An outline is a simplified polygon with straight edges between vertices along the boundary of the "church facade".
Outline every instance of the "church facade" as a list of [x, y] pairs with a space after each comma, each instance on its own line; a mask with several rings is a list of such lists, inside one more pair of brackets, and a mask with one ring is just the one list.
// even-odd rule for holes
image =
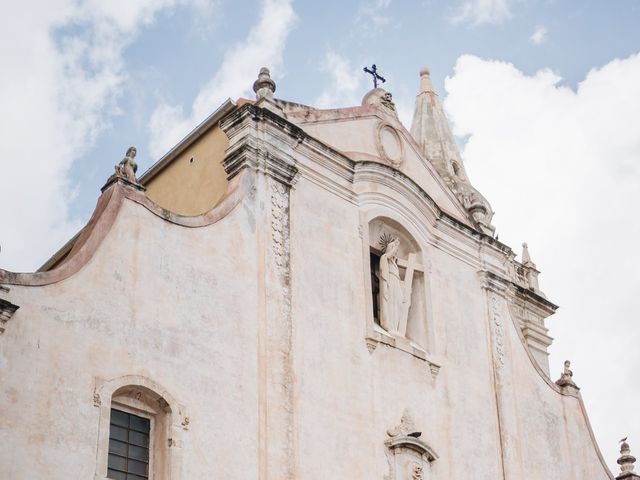
[[[538, 271], [525, 245], [521, 258], [496, 238], [489, 201], [471, 184], [427, 70], [423, 70], [410, 132], [399, 121], [391, 95], [379, 87], [367, 92], [360, 106], [321, 110], [275, 98], [275, 83], [264, 68], [255, 83], [256, 100], [227, 101], [144, 174], [136, 176], [135, 149], [130, 149], [106, 182], [89, 223], [36, 273], [0, 272], [0, 479], [145, 479], [160, 480], [241, 479], [520, 480], [601, 480], [613, 478], [598, 448], [568, 362], [558, 381], [552, 381], [547, 358], [552, 339], [544, 322], [557, 308], [538, 287]], [[624, 443], [619, 478], [637, 479], [628, 445]]]

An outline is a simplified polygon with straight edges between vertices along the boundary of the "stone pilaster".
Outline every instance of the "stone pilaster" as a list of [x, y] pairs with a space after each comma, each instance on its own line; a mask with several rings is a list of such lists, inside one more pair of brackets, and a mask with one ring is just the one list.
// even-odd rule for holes
[[256, 217], [256, 243], [258, 263], [258, 369], [258, 479], [263, 480], [279, 479], [288, 480], [297, 478], [296, 468], [297, 461], [294, 402], [295, 377], [293, 367], [293, 341], [294, 327], [292, 319], [290, 245], [290, 193], [298, 173], [293, 156], [293, 146], [298, 140], [294, 128], [290, 129], [291, 137], [282, 138], [282, 122], [289, 123], [269, 110], [254, 106], [246, 106], [233, 113], [220, 124], [231, 140], [223, 164], [230, 179], [242, 173], [253, 176], [252, 194], [244, 202]]
[[513, 386], [512, 371], [509, 359], [510, 352], [509, 335], [510, 322], [509, 313], [506, 302], [510, 286], [509, 282], [486, 271], [480, 271], [479, 277], [486, 296], [489, 344], [491, 351], [492, 366], [496, 404], [496, 419], [500, 445], [503, 474], [505, 479], [516, 479], [525, 478], [518, 438], [518, 413], [516, 409], [515, 392]]

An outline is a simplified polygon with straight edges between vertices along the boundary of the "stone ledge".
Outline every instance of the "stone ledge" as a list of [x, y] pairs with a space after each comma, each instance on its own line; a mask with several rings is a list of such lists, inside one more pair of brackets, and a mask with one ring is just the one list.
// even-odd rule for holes
[[431, 375], [435, 379], [441, 367], [441, 365], [434, 363], [430, 358], [430, 356], [427, 351], [417, 346], [407, 339], [393, 336], [375, 330], [369, 333], [365, 338], [368, 350], [372, 353], [379, 344], [383, 344], [409, 354], [427, 364]]

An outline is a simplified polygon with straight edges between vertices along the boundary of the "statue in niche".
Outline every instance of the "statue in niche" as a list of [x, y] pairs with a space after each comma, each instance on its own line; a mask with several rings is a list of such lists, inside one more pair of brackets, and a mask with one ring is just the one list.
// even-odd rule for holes
[[383, 234], [380, 241], [383, 246], [383, 254], [380, 258], [380, 323], [383, 328], [390, 333], [403, 336], [405, 334], [407, 317], [410, 301], [410, 294], [411, 290], [409, 286], [409, 295], [406, 294], [405, 282], [400, 277], [400, 273], [397, 261], [397, 255], [400, 245], [400, 240], [387, 234]]

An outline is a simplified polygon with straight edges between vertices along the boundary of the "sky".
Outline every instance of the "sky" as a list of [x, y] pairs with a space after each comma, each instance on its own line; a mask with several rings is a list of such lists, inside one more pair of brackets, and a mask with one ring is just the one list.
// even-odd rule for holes
[[371, 84], [361, 67], [377, 63], [407, 128], [411, 120], [420, 67], [428, 66], [458, 140], [470, 180], [493, 205], [498, 236], [518, 253], [525, 240], [540, 271], [540, 287], [561, 309], [546, 322], [555, 341], [551, 349], [552, 378], [559, 376], [564, 359], [571, 359], [575, 382], [580, 386], [598, 442], [613, 472], [619, 438], [629, 435], [633, 451], [640, 455], [640, 348], [640, 316], [635, 302], [640, 292], [640, 216], [637, 211], [640, 184], [640, 0], [585, 1], [573, 0], [357, 0], [353, 1], [235, 0], [25, 0], [4, 5], [0, 26], [0, 268], [27, 272], [38, 267], [88, 221], [102, 186], [130, 145], [137, 146], [140, 174], [227, 98], [252, 97], [251, 86], [261, 65], [270, 67], [280, 98], [325, 108], [358, 105]]

